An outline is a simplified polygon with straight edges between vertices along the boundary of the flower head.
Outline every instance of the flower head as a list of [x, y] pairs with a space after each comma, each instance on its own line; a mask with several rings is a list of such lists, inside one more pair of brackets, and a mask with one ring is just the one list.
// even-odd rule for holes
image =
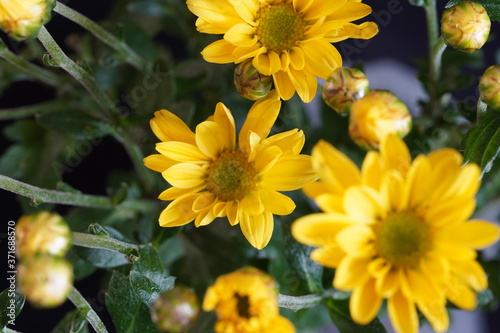
[[396, 135], [389, 135], [382, 142], [380, 152], [369, 151], [360, 170], [346, 156], [322, 140], [313, 150], [313, 160], [320, 173], [321, 181], [307, 188], [307, 193], [316, 201], [323, 212], [304, 216], [292, 225], [292, 234], [298, 241], [318, 248], [311, 253], [311, 258], [326, 267], [336, 268], [333, 284], [338, 289], [351, 291], [350, 310], [353, 319], [360, 324], [367, 324], [377, 315], [383, 299], [387, 299], [388, 314], [397, 332], [413, 333], [418, 331], [417, 307], [438, 333], [448, 329], [449, 319], [445, 306], [448, 300], [461, 309], [471, 310], [477, 305], [476, 293], [487, 287], [486, 274], [476, 259], [476, 252], [499, 239], [500, 229], [496, 224], [476, 219], [468, 220], [475, 208], [475, 195], [479, 186], [480, 168], [474, 164], [462, 165], [462, 156], [453, 149], [441, 149], [426, 156], [420, 155], [412, 161], [406, 145]]
[[261, 249], [269, 242], [273, 228], [273, 214], [282, 215], [290, 214], [295, 208], [294, 201], [277, 191], [289, 191], [298, 189], [317, 178], [311, 164], [310, 156], [299, 154], [305, 141], [303, 132], [296, 129], [267, 137], [279, 113], [281, 102], [276, 92], [272, 90], [267, 97], [254, 103], [249, 112], [237, 139], [234, 120], [230, 111], [220, 102], [216, 107], [214, 115], [197, 126], [194, 133], [182, 121], [169, 111], [163, 110], [156, 112], [151, 124], [153, 131], [162, 142], [155, 145], [158, 153], [145, 158], [145, 164], [148, 168], [161, 172], [163, 176], [172, 186], [160, 195], [159, 199], [172, 201], [161, 214], [159, 220], [161, 226], [170, 227], [184, 225], [194, 220], [196, 227], [209, 224], [217, 217], [227, 217], [231, 225], [239, 224], [244, 235], [254, 247]]
[[465, 1], [446, 9], [443, 13], [441, 20], [441, 32], [446, 44], [461, 51], [470, 52], [480, 49], [486, 42], [489, 36], [491, 21], [485, 8], [477, 2]]
[[366, 149], [377, 149], [382, 139], [388, 134], [396, 134], [400, 137], [406, 136], [412, 127], [412, 119], [409, 111], [405, 104], [392, 93], [388, 91], [378, 90], [372, 90], [351, 105], [351, 112], [349, 120], [349, 134], [355, 143]]
[[20, 258], [38, 253], [44, 253], [63, 257], [71, 245], [71, 231], [67, 224], [59, 214], [43, 211], [35, 214], [21, 216], [17, 224], [16, 229], [17, 254]]
[[18, 40], [22, 40], [27, 38], [36, 36], [40, 27], [49, 21], [52, 8], [56, 5], [56, 1], [52, 0], [0, 0], [0, 28], [13, 38]]
[[37, 254], [24, 258], [19, 263], [17, 270], [17, 278], [19, 282], [20, 292], [25, 295], [28, 301], [35, 306], [39, 307], [48, 308], [59, 306], [66, 300], [67, 296], [71, 290], [73, 281], [73, 270], [71, 264], [62, 257], [53, 256], [49, 254]]
[[500, 65], [492, 65], [486, 69], [480, 79], [479, 84], [479, 89], [481, 100], [487, 104], [491, 109], [498, 110], [500, 111]]
[[215, 333], [224, 333], [228, 332], [243, 333], [291, 333], [295, 332], [295, 328], [289, 320], [279, 315], [279, 310], [277, 300], [277, 290], [274, 280], [268, 275], [252, 267], [246, 267], [234, 272], [218, 277], [214, 284], [207, 289], [202, 308], [206, 311], [211, 311], [215, 310], [218, 318], [215, 328]]
[[369, 90], [369, 81], [363, 72], [355, 68], [345, 68], [341, 67], [334, 70], [327, 79], [323, 87], [322, 96], [323, 99], [327, 105], [341, 115], [345, 115], [350, 113], [352, 104], [364, 96]]
[[290, 99], [296, 91], [303, 101], [308, 102], [314, 97], [317, 89], [317, 77], [325, 79], [335, 68], [343, 66], [339, 52], [330, 44], [350, 38], [370, 39], [379, 31], [374, 22], [367, 22], [357, 25], [350, 22], [360, 19], [370, 14], [371, 8], [357, 0], [341, 0], [334, 3], [318, 0], [245, 0], [241, 1], [223, 0], [206, 1], [202, 0], [187, 0], [188, 8], [198, 17], [196, 25], [199, 32], [213, 34], [222, 34], [224, 38], [207, 46], [201, 53], [206, 61], [216, 63], [239, 63], [247, 59], [252, 59], [253, 66], [264, 75], [272, 75], [275, 87], [282, 99]]

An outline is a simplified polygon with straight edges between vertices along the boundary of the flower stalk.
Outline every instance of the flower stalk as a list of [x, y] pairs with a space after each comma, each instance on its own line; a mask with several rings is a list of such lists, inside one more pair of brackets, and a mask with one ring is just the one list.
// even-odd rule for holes
[[431, 50], [430, 61], [429, 86], [430, 104], [430, 108], [432, 117], [438, 118], [440, 114], [439, 95], [439, 91], [438, 91], [441, 72], [442, 55], [447, 46], [442, 37], [439, 37], [436, 42], [434, 46]]
[[60, 100], [51, 100], [53, 101], [44, 102], [36, 104], [13, 108], [0, 109], [0, 120], [6, 120], [27, 118], [35, 115], [47, 112], [51, 112], [56, 110], [60, 110], [67, 109], [68, 103], [64, 101]]
[[74, 22], [87, 30], [104, 43], [112, 48], [121, 54], [129, 64], [140, 70], [146, 69], [148, 65], [140, 55], [139, 55], [125, 43], [111, 34], [96, 23], [73, 9], [57, 1], [54, 11]]
[[82, 194], [80, 193], [72, 193], [46, 189], [27, 184], [9, 177], [0, 174], [0, 188], [20, 195], [31, 199], [33, 204], [37, 205], [41, 203], [52, 203], [85, 207], [89, 207], [105, 209], [110, 209], [114, 207], [111, 199], [107, 197]]
[[97, 333], [108, 333], [106, 327], [100, 318], [90, 305], [86, 300], [74, 286], [68, 296], [71, 302], [81, 311], [85, 313], [88, 321]]
[[101, 249], [108, 250], [114, 252], [121, 253], [128, 256], [128, 255], [132, 254], [140, 249], [141, 245], [132, 244], [128, 243], [109, 237], [103, 236], [99, 236], [85, 233], [77, 232], [72, 232], [72, 241], [73, 245], [89, 248], [97, 249]]
[[299, 310], [313, 307], [321, 303], [325, 298], [332, 297], [335, 291], [332, 290], [328, 290], [323, 293], [319, 294], [312, 294], [301, 296], [292, 296], [280, 294], [278, 296], [278, 307], [285, 308], [293, 311], [297, 311]]

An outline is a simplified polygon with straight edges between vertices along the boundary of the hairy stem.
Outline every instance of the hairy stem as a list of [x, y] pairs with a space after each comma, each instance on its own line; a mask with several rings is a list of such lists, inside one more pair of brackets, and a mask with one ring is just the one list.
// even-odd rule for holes
[[46, 112], [50, 112], [56, 110], [62, 110], [68, 108], [67, 102], [60, 100], [51, 100], [53, 101], [46, 102], [14, 108], [0, 109], [0, 120], [15, 119], [20, 119], [29, 117], [38, 114]]
[[125, 255], [129, 255], [134, 252], [139, 250], [142, 246], [124, 242], [107, 236], [100, 236], [86, 233], [76, 232], [72, 232], [72, 241], [73, 245], [89, 248], [98, 249], [102, 249], [124, 254]]
[[74, 286], [68, 296], [71, 302], [81, 311], [86, 314], [87, 320], [91, 325], [97, 333], [108, 333], [108, 331], [100, 318], [87, 301], [80, 293]]

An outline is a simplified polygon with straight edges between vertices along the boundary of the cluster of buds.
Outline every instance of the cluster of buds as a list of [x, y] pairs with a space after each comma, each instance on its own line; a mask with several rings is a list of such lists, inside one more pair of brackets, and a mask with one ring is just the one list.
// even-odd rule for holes
[[16, 231], [17, 255], [20, 260], [17, 269], [17, 275], [21, 292], [33, 306], [46, 308], [59, 306], [65, 301], [71, 289], [73, 280], [73, 272], [71, 264], [64, 257], [71, 245], [71, 232], [66, 222], [56, 213], [43, 211], [35, 214], [21, 216], [17, 224]]
[[480, 49], [486, 42], [490, 33], [491, 22], [486, 10], [481, 4], [475, 2], [465, 1], [446, 9], [443, 13], [441, 20], [441, 34], [446, 44], [463, 52], [471, 52]]
[[192, 289], [182, 285], [176, 285], [174, 288], [160, 294], [151, 309], [151, 314], [152, 320], [155, 324], [158, 330], [162, 332], [179, 333], [187, 332], [199, 316], [200, 308], [198, 298]]
[[50, 20], [52, 10], [56, 4], [56, 0], [12, 0], [8, 1], [0, 1], [0, 29], [7, 33], [11, 37], [17, 40], [23, 40], [29, 37], [34, 37], [37, 35], [40, 28], [42, 26]]
[[323, 88], [322, 96], [325, 103], [339, 114], [349, 116], [349, 134], [351, 138], [356, 144], [365, 149], [378, 149], [380, 143], [383, 137], [389, 134], [396, 134], [402, 138], [408, 134], [412, 126], [412, 119], [409, 111], [405, 104], [392, 93], [388, 91], [378, 90], [370, 90], [368, 80], [364, 73], [358, 69], [352, 68], [338, 68], [327, 79]]

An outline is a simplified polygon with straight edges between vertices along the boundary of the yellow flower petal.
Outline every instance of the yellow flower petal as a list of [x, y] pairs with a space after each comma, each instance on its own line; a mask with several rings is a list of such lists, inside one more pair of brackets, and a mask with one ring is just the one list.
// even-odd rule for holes
[[305, 140], [305, 136], [302, 130], [295, 129], [273, 135], [265, 139], [261, 143], [261, 148], [272, 146], [276, 146], [280, 148], [283, 153], [288, 153], [299, 154], [304, 146]]
[[262, 333], [294, 333], [296, 332], [295, 328], [290, 320], [282, 316], [277, 316], [270, 320], [267, 330]]
[[189, 193], [195, 193], [200, 191], [203, 189], [204, 185], [202, 185], [197, 187], [191, 188], [183, 188], [171, 187], [162, 192], [158, 197], [161, 200], [167, 201], [171, 201], [176, 199]]
[[265, 208], [261, 200], [261, 198], [257, 191], [251, 193], [246, 196], [241, 200], [240, 201], [240, 207], [243, 213], [243, 214], [248, 215], [253, 215], [252, 216], [261, 214], [264, 212]]
[[321, 78], [326, 79], [333, 71], [335, 69], [342, 66], [342, 59], [340, 54], [336, 48], [331, 44], [324, 40], [313, 39], [303, 43], [301, 47], [306, 57], [306, 64], [305, 69], [317, 76]]
[[[314, 198], [315, 202], [322, 211], [328, 213], [344, 213], [343, 196], [331, 194], [327, 192], [328, 193], [317, 194], [311, 195], [311, 193], [306, 191], [306, 194]], [[315, 183], [313, 184], [324, 185], [319, 183]], [[307, 187], [304, 189], [308, 189], [311, 187]]]
[[198, 211], [194, 223], [196, 227], [204, 226], [210, 224], [216, 217], [213, 213], [212, 208], [211, 210], [212, 206], [202, 211]]
[[221, 131], [218, 135], [223, 137], [224, 148], [229, 149], [233, 148], [236, 144], [236, 137], [235, 122], [230, 110], [222, 103], [217, 103], [215, 110], [213, 121], [220, 125]]
[[365, 22], [359, 25], [350, 23], [345, 23], [340, 31], [335, 31], [336, 33], [331, 35], [327, 34], [326, 36], [330, 42], [337, 42], [342, 41], [348, 38], [369, 39], [375, 36], [379, 31], [378, 26], [373, 22]]
[[353, 224], [347, 222], [345, 217], [339, 214], [331, 214], [318, 213], [306, 215], [298, 219], [292, 224], [291, 231], [294, 238], [300, 242], [308, 245], [315, 246], [326, 245], [334, 243], [337, 234], [343, 229]]
[[280, 71], [273, 74], [273, 78], [274, 86], [276, 90], [280, 97], [284, 100], [288, 100], [294, 95], [295, 91], [295, 89], [287, 73], [282, 71]]
[[500, 234], [500, 228], [496, 225], [487, 221], [477, 220], [473, 220], [451, 228], [446, 228], [439, 233], [439, 240], [450, 243], [453, 242], [465, 246], [477, 249], [482, 249], [498, 241]]
[[362, 225], [355, 225], [345, 228], [338, 233], [336, 237], [337, 242], [344, 252], [348, 253], [351, 256], [368, 258], [374, 256], [376, 252], [374, 244], [375, 235], [372, 228], [368, 226]]
[[155, 112], [154, 115], [155, 117], [150, 121], [150, 125], [152, 130], [157, 137], [162, 141], [179, 141], [194, 144], [195, 142], [195, 137], [193, 132], [189, 128], [181, 119], [171, 112], [163, 109]]
[[268, 147], [264, 150], [256, 154], [254, 162], [255, 169], [259, 174], [264, 173], [274, 166], [281, 156], [283, 151], [278, 147], [273, 145]]
[[403, 295], [401, 291], [397, 291], [393, 296], [389, 298], [387, 306], [389, 315], [391, 322], [395, 328], [397, 332], [412, 333], [417, 333], [419, 325], [418, 320], [417, 312], [414, 303]]
[[404, 177], [405, 177], [409, 169], [411, 162], [411, 158], [409, 150], [404, 141], [394, 134], [390, 134], [382, 140], [380, 147], [381, 154], [384, 161], [385, 166], [386, 170], [393, 170], [397, 171]]
[[305, 103], [309, 103], [315, 96], [317, 88], [317, 79], [315, 75], [306, 70], [296, 70], [292, 67], [288, 69], [288, 75], [296, 91], [299, 96]]
[[431, 166], [430, 162], [427, 157], [420, 155], [413, 162], [408, 173], [407, 178], [405, 185], [404, 191], [406, 192], [404, 196], [408, 199], [407, 205], [410, 207], [416, 207], [424, 201], [428, 199], [429, 191], [432, 191], [432, 183], [429, 182], [429, 175], [431, 172]]
[[264, 75], [271, 75], [277, 73], [281, 68], [281, 61], [280, 57], [275, 51], [269, 51], [265, 53], [261, 53], [254, 57], [252, 64], [258, 71]]
[[239, 0], [237, 1], [233, 0], [229, 0], [229, 1], [234, 8], [235, 10], [241, 18], [245, 20], [248, 24], [255, 24], [255, 18], [257, 14], [257, 10], [258, 8], [256, 2], [253, 0]]
[[360, 287], [365, 284], [368, 279], [371, 279], [367, 271], [367, 268], [372, 259], [368, 258], [359, 258], [357, 257], [345, 256], [339, 264], [336, 270], [333, 285], [335, 288], [343, 290], [349, 290]]
[[246, 23], [240, 23], [233, 26], [225, 33], [224, 38], [225, 40], [234, 45], [244, 47], [250, 47], [256, 44], [258, 40], [257, 36], [255, 34], [255, 28], [251, 26]]
[[468, 247], [462, 246], [458, 244], [447, 242], [437, 242], [434, 246], [433, 252], [435, 252], [435, 255], [442, 256], [450, 260], [463, 261], [472, 260], [476, 258], [476, 251]]
[[174, 141], [167, 141], [167, 142], [156, 143], [156, 150], [168, 158], [180, 162], [198, 162], [207, 160], [207, 156], [203, 154], [197, 146], [190, 144], [182, 142]]
[[350, 0], [339, 0], [332, 3], [327, 2], [323, 1], [310, 1], [309, 6], [305, 7], [303, 15], [306, 20], [313, 20], [325, 16], [327, 16], [336, 11], [344, 5], [344, 4]]
[[354, 289], [351, 296], [349, 306], [351, 315], [354, 321], [362, 325], [365, 325], [372, 321], [377, 315], [380, 309], [382, 303], [382, 299], [377, 293], [375, 289], [375, 280], [370, 277], [363, 285], [359, 287]]
[[349, 22], [357, 20], [362, 18], [370, 14], [372, 10], [370, 6], [359, 2], [352, 1], [348, 1], [338, 10], [334, 12], [327, 17], [330, 19], [334, 19], [343, 22]]
[[239, 223], [238, 210], [239, 212], [239, 206], [238, 202], [234, 201], [235, 202], [227, 202], [226, 207], [226, 213], [229, 223], [233, 226]]
[[204, 192], [199, 194], [199, 195], [194, 202], [192, 206], [193, 211], [195, 212], [199, 212], [207, 209], [213, 206], [217, 201], [217, 200], [216, 196], [211, 193], [207, 192]]
[[265, 209], [265, 210], [277, 215], [287, 215], [292, 213], [296, 206], [292, 199], [287, 196], [275, 191], [264, 190], [260, 190], [259, 193], [260, 196]]
[[229, 28], [235, 24], [242, 22], [241, 18], [235, 10], [233, 6], [230, 5], [228, 1], [214, 0], [210, 1], [198, 0], [188, 0], [187, 3], [189, 10], [197, 16], [217, 27]]
[[335, 245], [327, 245], [314, 250], [310, 255], [311, 259], [325, 267], [335, 268], [339, 265], [340, 261], [344, 258], [346, 254], [342, 250], [341, 248]]
[[244, 214], [240, 216], [240, 225], [242, 232], [251, 245], [258, 249], [261, 249], [267, 245], [272, 235], [274, 226], [274, 222], [272, 214], [268, 212], [265, 212], [261, 214], [256, 216], [250, 216]]
[[458, 224], [460, 224], [467, 220], [474, 212], [476, 205], [476, 201], [471, 197], [462, 197], [442, 202], [438, 205], [427, 205], [427, 211], [424, 210], [422, 214], [427, 222], [431, 225], [437, 227], [443, 227], [446, 229], [453, 228]]
[[351, 218], [362, 223], [374, 223], [376, 219], [384, 214], [381, 209], [377, 202], [369, 192], [367, 192], [367, 188], [359, 187], [351, 187], [346, 190], [344, 197], [344, 208], [347, 214]]
[[[305, 65], [305, 56], [303, 50], [299, 47], [292, 47], [288, 53], [290, 58], [290, 65], [296, 70], [300, 70], [304, 69]], [[282, 66], [282, 68], [285, 68], [289, 66], [287, 66]]]
[[488, 283], [486, 274], [481, 265], [476, 261], [471, 260], [464, 262], [453, 262], [451, 266], [451, 270], [454, 274], [458, 276], [476, 291], [482, 291], [486, 288]]
[[310, 156], [304, 155], [288, 155], [282, 157], [267, 173], [262, 174], [261, 187], [267, 189], [279, 191], [291, 191], [300, 188], [305, 184], [314, 181], [317, 177], [312, 167]]
[[153, 154], [144, 158], [143, 162], [144, 162], [145, 166], [154, 171], [161, 172], [165, 171], [167, 169], [171, 166], [177, 163], [177, 162], [170, 159], [160, 154]]
[[369, 151], [366, 155], [363, 161], [361, 168], [361, 177], [363, 184], [364, 184], [375, 189], [379, 189], [381, 184], [382, 176], [381, 178], [382, 172], [382, 166], [379, 152]]
[[471, 311], [475, 309], [477, 305], [477, 300], [476, 293], [472, 291], [466, 283], [458, 277], [453, 275], [448, 279], [446, 286], [446, 297], [453, 303], [458, 307], [464, 310]]
[[199, 186], [203, 184], [206, 177], [206, 170], [198, 165], [189, 163], [180, 163], [173, 166], [166, 170], [162, 174], [163, 176], [172, 186], [180, 188], [191, 188]]
[[165, 227], [172, 227], [181, 226], [186, 224], [194, 220], [197, 214], [192, 210], [192, 206], [199, 194], [188, 194], [173, 201], [164, 209], [160, 215], [159, 220], [160, 226]]
[[233, 58], [232, 52], [238, 47], [234, 45], [223, 39], [214, 42], [205, 47], [201, 53], [205, 61], [209, 62], [222, 64], [229, 63], [233, 62], [234, 56]]
[[278, 95], [275, 91], [271, 91], [266, 97], [255, 102], [252, 106], [247, 115], [247, 117], [239, 133], [239, 143], [243, 151], [249, 151], [249, 144], [248, 139], [251, 132], [255, 132], [261, 138], [267, 137], [278, 116], [281, 106], [281, 102]]
[[210, 158], [214, 158], [220, 154], [228, 144], [227, 142], [224, 142], [224, 136], [220, 134], [223, 132], [218, 124], [214, 122], [210, 121], [205, 121], [196, 126], [196, 139], [197, 145], [200, 151], [205, 155]]
[[449, 317], [448, 312], [445, 306], [445, 303], [427, 302], [418, 302], [417, 300], [417, 305], [419, 310], [423, 313], [426, 319], [428, 320], [435, 332], [439, 333], [447, 331], [449, 324]]

